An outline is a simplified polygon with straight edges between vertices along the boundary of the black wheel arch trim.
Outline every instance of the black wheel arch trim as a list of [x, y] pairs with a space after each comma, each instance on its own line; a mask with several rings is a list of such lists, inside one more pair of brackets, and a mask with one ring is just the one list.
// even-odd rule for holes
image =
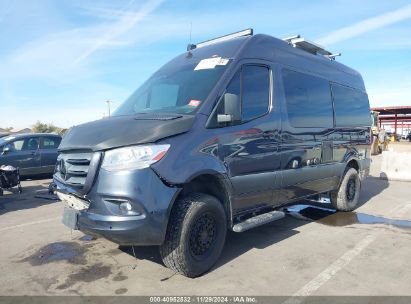
[[[153, 170], [167, 186], [171, 187], [175, 187], [179, 189], [173, 198], [168, 207], [167, 214], [167, 220], [166, 227], [168, 226], [169, 218], [171, 214], [171, 211], [176, 201], [183, 191], [185, 186], [189, 184], [195, 180], [203, 176], [207, 176], [211, 175], [218, 179], [220, 185], [224, 188], [225, 192], [225, 197], [227, 198], [227, 202], [221, 202], [226, 212], [227, 220], [227, 225], [232, 228], [233, 222], [233, 212], [232, 205], [233, 187], [226, 173], [222, 173], [217, 171], [208, 169], [197, 172], [193, 174], [183, 183], [179, 183], [177, 184], [167, 180], [160, 175], [153, 167]], [[204, 193], [206, 194], [213, 195], [212, 193]]]

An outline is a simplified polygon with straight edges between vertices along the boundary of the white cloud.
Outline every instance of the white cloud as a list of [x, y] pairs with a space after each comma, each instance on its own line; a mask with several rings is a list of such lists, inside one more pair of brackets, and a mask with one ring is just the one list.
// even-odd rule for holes
[[97, 40], [92, 36], [99, 34], [99, 29], [94, 27], [85, 29], [77, 29], [61, 32], [47, 36], [27, 44], [13, 52], [9, 57], [0, 64], [0, 69], [4, 71], [0, 78], [5, 77], [9, 79], [40, 78], [62, 81], [68, 80], [68, 78], [79, 78], [87, 76], [89, 72], [86, 67], [86, 64], [77, 66], [72, 64], [78, 57], [89, 45], [93, 44]]
[[128, 34], [132, 30], [161, 4], [164, 0], [148, 0], [138, 9], [130, 4], [127, 10], [118, 10], [117, 14], [113, 14], [115, 21], [107, 22], [98, 22], [91, 25], [65, 30], [61, 30], [32, 41], [23, 45], [4, 58], [0, 63], [0, 79], [7, 80], [37, 78], [49, 80], [63, 83], [73, 81], [78, 81], [85, 78], [89, 78], [99, 70], [90, 66], [90, 60], [85, 60], [99, 49], [105, 48], [124, 47], [136, 41], [136, 33]]
[[[96, 65], [91, 56], [99, 49], [123, 47], [136, 42], [136, 33], [130, 33], [143, 19], [152, 17], [148, 15], [164, 0], [148, 0], [138, 9], [130, 1], [127, 10], [119, 10], [109, 22], [95, 22], [90, 25], [69, 29], [55, 31], [42, 37], [28, 42], [4, 56], [0, 62], [0, 112], [2, 116], [0, 124], [21, 127], [32, 125], [37, 120], [54, 123], [59, 126], [68, 127], [75, 124], [101, 118], [106, 110], [103, 100], [107, 98], [114, 98], [118, 103], [131, 93], [123, 87], [112, 85], [98, 80], [102, 70], [101, 65]], [[39, 86], [35, 91], [31, 90], [32, 86]], [[78, 110], [78, 104], [82, 104], [81, 111]]]
[[118, 36], [132, 29], [136, 24], [142, 20], [157, 8], [164, 0], [149, 0], [137, 11], [131, 14], [126, 11], [122, 16], [120, 13], [120, 19], [109, 27], [108, 30], [83, 53], [75, 60], [75, 63], [79, 63], [88, 57], [100, 48], [108, 44]]
[[332, 32], [316, 40], [319, 44], [324, 45], [330, 45], [339, 42], [361, 35], [370, 31], [378, 29], [404, 20], [411, 18], [411, 5], [407, 5], [399, 9], [361, 21], [359, 22]]

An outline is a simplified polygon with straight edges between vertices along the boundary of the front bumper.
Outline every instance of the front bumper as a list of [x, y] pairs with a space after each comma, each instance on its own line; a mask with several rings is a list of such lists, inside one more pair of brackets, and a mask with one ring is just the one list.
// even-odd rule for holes
[[[69, 194], [87, 203], [89, 207], [78, 211], [75, 226], [80, 230], [89, 234], [103, 237], [121, 245], [159, 245], [163, 243], [167, 227], [170, 210], [175, 199], [181, 188], [166, 186], [151, 168], [141, 170], [113, 172], [100, 169], [93, 185], [88, 193], [82, 196], [55, 176], [54, 181], [58, 192]], [[119, 205], [126, 202], [130, 203], [132, 210], [130, 214], [121, 210]]]

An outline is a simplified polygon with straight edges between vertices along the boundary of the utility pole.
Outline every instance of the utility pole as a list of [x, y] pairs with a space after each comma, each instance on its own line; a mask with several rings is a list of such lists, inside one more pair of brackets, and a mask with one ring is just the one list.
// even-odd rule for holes
[[106, 100], [105, 102], [107, 103], [108, 109], [108, 117], [112, 116], [111, 115], [110, 104], [113, 102], [110, 100]]

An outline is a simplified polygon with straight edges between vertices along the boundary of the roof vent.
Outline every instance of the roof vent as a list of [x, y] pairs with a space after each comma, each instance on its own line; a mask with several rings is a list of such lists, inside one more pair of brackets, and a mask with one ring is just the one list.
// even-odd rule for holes
[[294, 47], [298, 48], [315, 55], [321, 55], [331, 60], [335, 60], [336, 55], [337, 56], [341, 56], [341, 53], [333, 53], [327, 50], [323, 47], [298, 35], [290, 37], [289, 37], [282, 39]]

